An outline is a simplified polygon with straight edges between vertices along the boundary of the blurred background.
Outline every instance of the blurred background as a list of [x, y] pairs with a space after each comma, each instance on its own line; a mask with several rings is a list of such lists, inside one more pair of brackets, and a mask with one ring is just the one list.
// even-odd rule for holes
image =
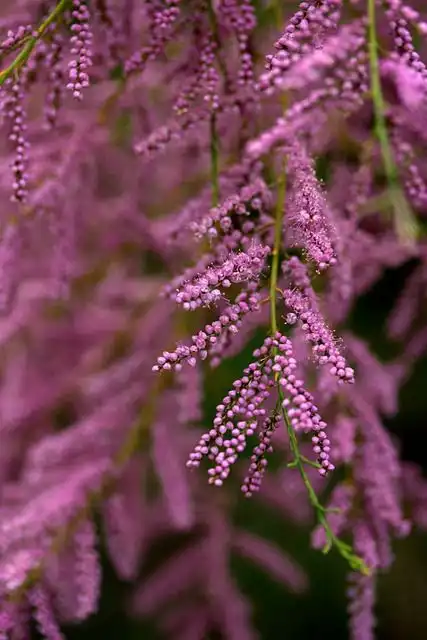
[[[301, 640], [330, 638], [341, 640], [348, 638], [346, 606], [346, 581], [347, 567], [342, 559], [333, 551], [326, 557], [317, 551], [310, 549], [310, 530], [288, 523], [255, 501], [245, 501], [235, 485], [237, 505], [236, 519], [248, 530], [259, 533], [274, 541], [296, 559], [306, 571], [310, 580], [308, 591], [298, 595], [291, 593], [251, 563], [236, 558], [233, 562], [234, 577], [253, 605], [255, 626], [263, 640]], [[406, 540], [394, 542], [396, 558], [391, 571], [380, 577], [378, 586], [377, 635], [378, 640], [424, 640], [427, 636], [427, 534], [415, 531]], [[104, 574], [100, 612], [81, 626], [64, 628], [66, 637], [72, 640], [86, 640], [98, 638], [105, 640], [161, 639], [150, 620], [135, 620], [127, 611], [131, 587], [119, 582], [104, 555]], [[417, 462], [427, 472], [427, 431], [426, 427], [427, 405], [427, 357], [418, 362], [411, 378], [402, 389], [400, 413], [387, 425], [399, 440], [404, 460]], [[384, 361], [394, 355], [396, 347], [385, 338], [384, 322], [405, 279], [414, 265], [409, 263], [400, 269], [388, 271], [383, 279], [360, 300], [353, 313], [351, 325], [356, 332], [367, 340], [371, 347]], [[250, 346], [237, 357], [227, 361], [208, 378], [205, 408], [206, 420], [212, 417], [217, 399], [232, 382], [247, 363], [251, 350]], [[148, 561], [155, 566], [186, 540], [183, 536], [158, 540], [158, 547]], [[205, 472], [200, 471], [200, 482], [206, 482]]]

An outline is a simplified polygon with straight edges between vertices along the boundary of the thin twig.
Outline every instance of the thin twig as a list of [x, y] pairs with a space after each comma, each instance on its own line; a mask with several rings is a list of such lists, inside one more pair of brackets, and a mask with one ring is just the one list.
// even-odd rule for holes
[[384, 168], [389, 186], [390, 201], [394, 214], [394, 222], [397, 234], [402, 241], [413, 244], [417, 238], [418, 226], [414, 215], [399, 184], [399, 176], [397, 167], [393, 157], [392, 149], [388, 134], [385, 113], [385, 104], [381, 85], [376, 25], [375, 0], [368, 0], [368, 37], [371, 80], [371, 93], [375, 116], [375, 132], [380, 145]]

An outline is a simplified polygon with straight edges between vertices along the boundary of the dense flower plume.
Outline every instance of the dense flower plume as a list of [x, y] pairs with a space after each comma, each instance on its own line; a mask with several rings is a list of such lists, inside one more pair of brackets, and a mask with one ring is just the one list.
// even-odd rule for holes
[[[64, 624], [81, 622], [98, 611], [102, 582], [101, 553], [106, 552], [120, 579], [134, 584], [129, 606], [133, 616], [152, 616], [163, 636], [175, 640], [256, 639], [250, 603], [240, 590], [229, 563], [233, 553], [247, 559], [295, 593], [309, 585], [305, 571], [276, 544], [236, 524], [232, 508], [242, 495], [280, 512], [287, 521], [314, 526], [311, 546], [337, 554], [347, 564], [350, 638], [374, 639], [376, 577], [393, 563], [393, 539], [407, 536], [413, 527], [427, 528], [427, 485], [418, 466], [400, 460], [399, 446], [383, 423], [398, 412], [399, 391], [427, 349], [425, 314], [427, 277], [427, 9], [423, 2], [314, 0], [292, 3], [245, 0], [6, 0], [0, 9], [0, 185], [1, 203], [0, 270], [0, 640], [19, 640], [35, 627], [46, 640], [62, 639]], [[347, 322], [361, 297], [390, 269], [405, 265], [413, 269], [396, 298], [384, 329], [395, 357], [384, 364]], [[159, 564], [147, 563], [159, 538], [188, 534]], [[228, 364], [242, 352], [247, 359], [236, 379], [230, 380]], [[205, 392], [219, 381], [213, 414], [206, 410]]]

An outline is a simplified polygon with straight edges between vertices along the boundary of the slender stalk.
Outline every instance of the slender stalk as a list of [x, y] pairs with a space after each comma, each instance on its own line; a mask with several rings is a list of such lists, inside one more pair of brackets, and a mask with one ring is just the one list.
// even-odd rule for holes
[[50, 25], [56, 21], [65, 10], [69, 4], [70, 0], [60, 0], [56, 6], [40, 25], [36, 32], [36, 35], [29, 38], [26, 44], [22, 50], [8, 67], [4, 70], [0, 72], [0, 86], [13, 74], [19, 72], [22, 66], [27, 62], [33, 51], [37, 43], [43, 36]]
[[[274, 235], [274, 244], [272, 252], [272, 260], [270, 280], [270, 331], [273, 336], [278, 331], [277, 314], [277, 296], [278, 288], [277, 286], [280, 262], [280, 252], [282, 240], [284, 211], [286, 194], [286, 183], [285, 162], [283, 162], [282, 171], [278, 181], [278, 185]], [[286, 427], [289, 439], [291, 451], [294, 457], [293, 462], [290, 464], [298, 469], [308, 493], [309, 498], [312, 505], [317, 511], [323, 513], [321, 505], [306, 473], [295, 432], [291, 425], [286, 411], [283, 406], [284, 398], [280, 385], [277, 385], [281, 411]], [[276, 383], [278, 378], [278, 374], [276, 374]]]
[[278, 387], [279, 400], [282, 407], [282, 414], [286, 427], [289, 439], [290, 446], [294, 459], [290, 466], [295, 467], [298, 471], [300, 475], [308, 494], [309, 500], [315, 512], [318, 523], [323, 527], [326, 537], [326, 544], [323, 549], [323, 553], [328, 553], [333, 546], [348, 563], [352, 569], [365, 575], [369, 575], [369, 569], [361, 558], [354, 553], [351, 546], [336, 537], [331, 528], [327, 519], [326, 514], [328, 511], [320, 502], [318, 497], [311, 483], [304, 466], [306, 459], [301, 454], [295, 432], [289, 421], [288, 415], [283, 407], [284, 396], [280, 387]]
[[413, 243], [417, 235], [417, 224], [413, 213], [399, 184], [399, 176], [388, 134], [385, 113], [385, 103], [381, 85], [376, 24], [375, 0], [368, 0], [368, 36], [371, 84], [371, 93], [375, 117], [375, 132], [380, 144], [381, 152], [384, 168], [390, 191], [390, 200], [394, 213], [394, 221], [397, 234], [404, 241]]
[[282, 173], [278, 181], [277, 199], [274, 232], [274, 245], [272, 253], [272, 260], [270, 280], [270, 323], [272, 336], [277, 332], [277, 311], [276, 307], [277, 285], [280, 262], [280, 251], [283, 229], [283, 220], [286, 192], [286, 176], [283, 162], [283, 168]]
[[[283, 229], [283, 220], [286, 196], [286, 159], [283, 160], [280, 176], [277, 181], [277, 196], [276, 211], [274, 231], [274, 245], [272, 255], [272, 261], [270, 281], [270, 324], [272, 336], [277, 332], [277, 303], [276, 299], [277, 295], [277, 287], [280, 259], [280, 252]], [[275, 20], [276, 29], [281, 29], [283, 19], [282, 12], [282, 7], [279, 0], [273, 0], [273, 5]], [[281, 103], [284, 114], [286, 109], [286, 96], [284, 93], [281, 97]]]

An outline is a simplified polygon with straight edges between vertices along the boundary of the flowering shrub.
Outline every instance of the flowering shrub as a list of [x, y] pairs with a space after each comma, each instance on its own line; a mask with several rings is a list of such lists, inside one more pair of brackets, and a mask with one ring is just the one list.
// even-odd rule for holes
[[[102, 578], [98, 548], [105, 548], [119, 577], [134, 584], [130, 607], [135, 615], [154, 615], [165, 638], [204, 640], [214, 634], [237, 640], [257, 638], [248, 603], [235, 582], [229, 563], [232, 552], [248, 559], [295, 592], [306, 588], [308, 579], [301, 567], [280, 548], [233, 523], [233, 506], [240, 495], [279, 510], [289, 522], [314, 523], [312, 546], [341, 556], [349, 570], [349, 626], [353, 640], [374, 638], [374, 593], [377, 574], [391, 565], [393, 538], [408, 536], [412, 526], [426, 527], [427, 484], [417, 466], [400, 461], [398, 445], [382, 423], [398, 411], [398, 394], [416, 362], [427, 351], [427, 329], [422, 319], [427, 277], [426, 223], [427, 207], [427, 69], [421, 57], [427, 30], [427, 7], [406, 5], [400, 0], [354, 1], [308, 0], [282, 11], [282, 3], [256, 0], [21, 0], [3, 3], [0, 16], [1, 212], [0, 275], [1, 384], [0, 389], [0, 639], [23, 639], [33, 623], [47, 640], [62, 638], [61, 624], [81, 621], [97, 611]], [[411, 261], [414, 265], [387, 323], [388, 337], [396, 342], [396, 358], [384, 364], [346, 323], [356, 303], [388, 269]], [[250, 344], [253, 356], [208, 417], [203, 404], [206, 377], [215, 379]], [[189, 541], [147, 574], [144, 564], [160, 535], [188, 531]]]

